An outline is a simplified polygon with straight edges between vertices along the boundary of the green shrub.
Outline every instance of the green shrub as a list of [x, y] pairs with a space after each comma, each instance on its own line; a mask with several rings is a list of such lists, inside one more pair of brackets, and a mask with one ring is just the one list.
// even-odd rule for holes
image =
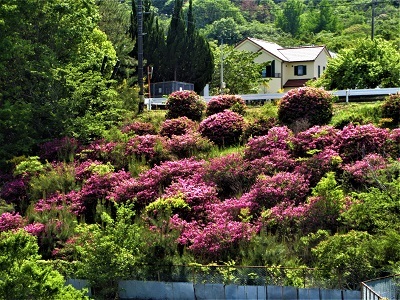
[[[278, 118], [281, 123], [289, 127], [294, 126], [311, 127], [315, 125], [324, 125], [328, 124], [332, 117], [333, 113], [333, 109], [332, 105], [333, 101], [333, 96], [329, 93], [322, 89], [307, 87], [303, 87], [291, 90], [285, 94], [278, 104]], [[307, 129], [306, 127], [301, 129]]]
[[166, 108], [168, 111], [166, 115], [166, 119], [173, 119], [186, 116], [188, 118], [194, 121], [200, 121], [202, 117], [204, 109], [206, 108], [205, 102], [201, 99], [199, 95], [193, 91], [184, 90], [186, 91], [179, 91], [171, 93], [168, 98], [166, 104]]
[[392, 119], [392, 125], [395, 126], [399, 124], [400, 122], [400, 94], [394, 94], [385, 98], [385, 100], [382, 106], [382, 117], [384, 118], [388, 118]]

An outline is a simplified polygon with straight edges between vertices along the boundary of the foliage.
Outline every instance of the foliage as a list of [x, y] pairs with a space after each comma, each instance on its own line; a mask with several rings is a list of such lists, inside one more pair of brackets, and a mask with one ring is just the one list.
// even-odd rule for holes
[[206, 104], [195, 91], [177, 91], [170, 94], [167, 99], [166, 108], [168, 111], [166, 115], [166, 119], [173, 119], [181, 117], [186, 117], [194, 121], [200, 121], [202, 117]]
[[400, 82], [398, 77], [399, 71], [400, 53], [396, 51], [397, 47], [392, 42], [377, 38], [373, 40], [365, 39], [356, 41], [352, 47], [339, 51], [336, 57], [330, 61], [325, 71], [320, 78], [316, 80], [314, 86], [321, 86], [328, 90], [342, 89], [359, 89], [383, 87], [394, 87], [399, 86]]
[[203, 137], [199, 132], [195, 131], [180, 135], [173, 135], [167, 142], [167, 147], [169, 151], [179, 159], [193, 157], [191, 156], [202, 157], [207, 156], [211, 149], [215, 147], [214, 143], [207, 138]]
[[154, 135], [156, 134], [156, 130], [153, 124], [148, 122], [144, 122], [137, 121], [130, 123], [123, 126], [121, 130], [123, 133], [141, 135]]
[[[210, 83], [211, 94], [216, 95], [220, 93], [220, 92], [228, 94], [249, 94], [258, 92], [260, 84], [260, 76], [262, 69], [262, 64], [255, 63], [254, 59], [260, 55], [260, 53], [235, 50], [233, 46], [227, 45], [222, 45], [218, 48], [216, 44], [213, 46], [214, 60], [214, 72], [212, 76], [212, 80]], [[226, 85], [225, 89], [221, 90], [221, 60], [223, 64], [223, 79]]]
[[12, 299], [89, 299], [84, 295], [86, 291], [78, 291], [70, 286], [65, 286], [65, 281], [62, 275], [48, 266], [44, 266], [39, 263], [38, 246], [36, 242], [36, 238], [22, 230], [14, 232], [8, 231], [0, 233], [0, 279], [0, 298], [5, 300]]
[[232, 95], [219, 95], [211, 98], [211, 99], [207, 104], [206, 112], [206, 116], [209, 116], [217, 113], [222, 112], [226, 109], [229, 109], [241, 115], [244, 115], [245, 111], [246, 105], [244, 101], [240, 96]]
[[224, 111], [210, 116], [201, 122], [199, 126], [199, 132], [205, 137], [209, 139], [217, 145], [222, 146], [228, 146], [236, 144], [240, 141], [240, 137], [242, 136], [244, 127], [244, 121], [243, 117], [236, 113], [229, 110], [224, 110]]
[[321, 89], [318, 89], [307, 87], [297, 88], [287, 92], [279, 102], [278, 113], [278, 118], [281, 123], [288, 126], [292, 125], [297, 121], [304, 120], [310, 127], [316, 125], [327, 125], [331, 119], [333, 114], [333, 110], [332, 106], [333, 98], [331, 94]]
[[284, 3], [282, 13], [278, 14], [276, 22], [278, 27], [279, 27], [284, 31], [290, 33], [294, 36], [298, 35], [300, 31], [300, 17], [304, 9], [304, 5], [301, 1], [297, 0], [289, 0]]
[[389, 118], [391, 119], [391, 123], [394, 127], [400, 123], [400, 94], [393, 94], [391, 95], [386, 97], [383, 104], [382, 105], [382, 117], [385, 118]]
[[160, 135], [165, 136], [170, 138], [174, 135], [182, 135], [187, 134], [196, 129], [196, 123], [185, 116], [174, 119], [168, 119], [164, 121], [161, 125], [160, 131]]

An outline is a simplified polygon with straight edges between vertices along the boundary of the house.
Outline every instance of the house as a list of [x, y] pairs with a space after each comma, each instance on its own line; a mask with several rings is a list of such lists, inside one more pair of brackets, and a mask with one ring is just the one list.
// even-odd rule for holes
[[262, 52], [254, 61], [258, 63], [266, 64], [261, 75], [264, 78], [271, 78], [267, 86], [260, 86], [260, 93], [270, 93], [285, 92], [293, 88], [301, 87], [309, 80], [315, 78], [319, 78], [326, 67], [328, 62], [332, 55], [325, 46], [308, 46], [288, 48], [284, 48], [274, 43], [258, 39], [248, 37], [236, 45], [235, 49], [241, 51]]

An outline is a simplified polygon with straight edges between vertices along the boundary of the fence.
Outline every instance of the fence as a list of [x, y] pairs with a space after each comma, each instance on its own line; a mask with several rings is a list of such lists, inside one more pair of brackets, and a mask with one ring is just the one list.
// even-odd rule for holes
[[383, 299], [394, 300], [400, 300], [400, 274], [396, 275], [362, 282], [362, 300], [379, 300]]

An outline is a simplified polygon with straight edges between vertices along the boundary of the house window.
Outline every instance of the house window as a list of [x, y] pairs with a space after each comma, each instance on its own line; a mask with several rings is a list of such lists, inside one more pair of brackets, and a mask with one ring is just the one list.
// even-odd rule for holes
[[294, 75], [298, 76], [302, 76], [307, 74], [306, 71], [306, 66], [304, 65], [298, 65], [300, 66], [295, 66], [294, 69]]
[[272, 60], [269, 64], [264, 67], [262, 71], [262, 78], [266, 78], [275, 77], [275, 60]]
[[321, 75], [321, 67], [322, 66], [318, 65], [318, 79]]

